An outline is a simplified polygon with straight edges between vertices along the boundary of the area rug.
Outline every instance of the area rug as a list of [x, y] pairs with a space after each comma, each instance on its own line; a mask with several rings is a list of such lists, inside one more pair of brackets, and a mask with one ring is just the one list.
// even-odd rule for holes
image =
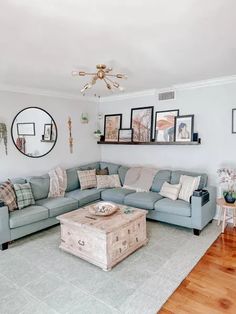
[[214, 222], [206, 227], [199, 237], [194, 236], [190, 230], [161, 223], [147, 221], [149, 243], [131, 255], [109, 272], [105, 272], [89, 263], [62, 251], [58, 248], [60, 240], [60, 227], [58, 226], [18, 240], [11, 244], [8, 250], [0, 252], [0, 313], [35, 314], [49, 314], [53, 313], [74, 314], [116, 314], [120, 313], [129, 314], [155, 314], [167, 300], [204, 254], [220, 233], [220, 230]]

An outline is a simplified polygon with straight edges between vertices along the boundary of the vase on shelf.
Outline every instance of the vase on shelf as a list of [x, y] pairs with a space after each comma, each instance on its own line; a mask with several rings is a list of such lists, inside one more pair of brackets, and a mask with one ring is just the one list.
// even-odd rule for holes
[[235, 192], [229, 191], [227, 192], [225, 192], [224, 195], [225, 202], [231, 204], [235, 203], [236, 198], [235, 197]]

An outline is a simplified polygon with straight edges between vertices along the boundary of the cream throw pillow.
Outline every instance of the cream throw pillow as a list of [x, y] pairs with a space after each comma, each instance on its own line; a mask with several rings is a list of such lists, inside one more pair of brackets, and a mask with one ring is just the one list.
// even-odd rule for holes
[[97, 180], [97, 188], [114, 188], [121, 187], [119, 176], [116, 174], [114, 175], [98, 175], [96, 176]]
[[166, 197], [172, 200], [177, 200], [181, 188], [181, 184], [180, 183], [178, 184], [172, 185], [174, 184], [170, 184], [167, 182], [166, 181], [163, 185], [159, 194], [164, 197]]
[[80, 184], [81, 190], [87, 189], [90, 188], [95, 188], [97, 186], [96, 173], [96, 169], [91, 169], [93, 170], [89, 170], [77, 171], [78, 176]]
[[180, 179], [181, 189], [178, 198], [187, 202], [190, 202], [190, 198], [193, 194], [194, 190], [198, 189], [198, 187], [200, 182], [201, 176], [195, 177], [183, 175], [181, 175]]

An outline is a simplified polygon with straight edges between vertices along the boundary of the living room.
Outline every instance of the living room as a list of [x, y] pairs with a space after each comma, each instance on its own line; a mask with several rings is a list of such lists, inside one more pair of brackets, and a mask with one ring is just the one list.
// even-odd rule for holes
[[[1, 47], [0, 78], [0, 246], [0, 313], [201, 313], [232, 313], [236, 312], [235, 291], [235, 226], [236, 222], [235, 191], [236, 170], [234, 137], [236, 132], [236, 65], [234, 55], [236, 44], [232, 38], [235, 25], [236, 5], [233, 0], [179, 1], [143, 1], [120, 3], [107, 1], [80, 3], [76, 1], [48, 1], [10, 0], [0, 4]], [[144, 122], [138, 126], [137, 120], [142, 118]]]

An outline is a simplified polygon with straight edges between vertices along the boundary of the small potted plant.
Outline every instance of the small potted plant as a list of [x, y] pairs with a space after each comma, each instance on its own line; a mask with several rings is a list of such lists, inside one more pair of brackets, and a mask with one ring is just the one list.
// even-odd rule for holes
[[94, 130], [94, 137], [98, 140], [100, 140], [100, 138], [102, 134], [102, 133], [98, 128], [95, 132]]
[[86, 124], [88, 123], [89, 119], [88, 118], [88, 114], [86, 113], [82, 113], [81, 116], [81, 123]]
[[217, 173], [221, 184], [225, 186], [227, 183], [227, 190], [223, 192], [223, 195], [226, 202], [231, 204], [235, 202], [236, 198], [236, 194], [234, 190], [234, 188], [236, 180], [236, 169], [220, 168], [222, 169], [218, 169]]

